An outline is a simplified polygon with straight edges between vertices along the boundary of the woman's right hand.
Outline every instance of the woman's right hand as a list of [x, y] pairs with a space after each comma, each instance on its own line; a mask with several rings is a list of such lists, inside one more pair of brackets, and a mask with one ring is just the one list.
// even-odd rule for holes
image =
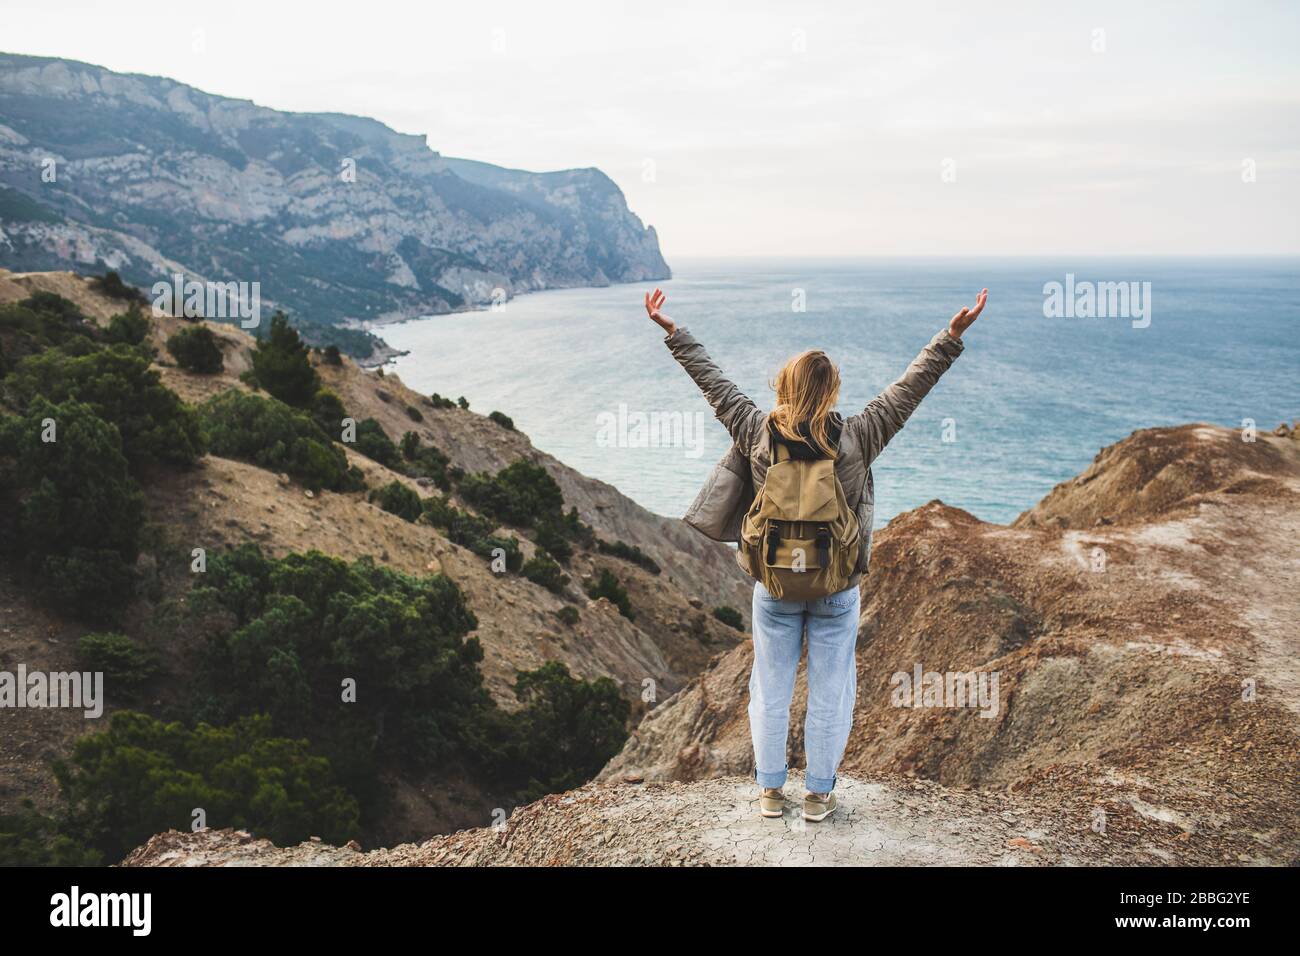
[[666, 298], [660, 289], [656, 288], [653, 293], [647, 293], [645, 297], [645, 306], [649, 317], [663, 329], [667, 335], [672, 335], [677, 329], [672, 319], [661, 311]]
[[960, 340], [962, 335], [974, 322], [979, 316], [987, 301], [988, 291], [985, 287], [977, 296], [975, 308], [963, 308], [951, 319], [948, 329], [950, 336], [955, 339]]

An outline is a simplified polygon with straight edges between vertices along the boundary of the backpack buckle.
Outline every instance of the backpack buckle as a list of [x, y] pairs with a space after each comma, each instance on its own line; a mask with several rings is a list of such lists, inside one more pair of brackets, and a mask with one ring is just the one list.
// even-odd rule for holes
[[831, 537], [829, 528], [825, 526], [821, 526], [817, 530], [815, 537], [815, 542], [819, 563], [819, 567], [824, 570], [829, 567], [830, 561], [830, 555]]
[[766, 562], [769, 566], [775, 563], [778, 546], [780, 542], [780, 529], [774, 522], [768, 525], [767, 534], [767, 551]]

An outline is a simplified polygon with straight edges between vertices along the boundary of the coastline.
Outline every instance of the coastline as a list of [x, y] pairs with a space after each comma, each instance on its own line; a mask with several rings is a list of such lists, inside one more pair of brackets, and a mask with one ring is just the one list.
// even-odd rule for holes
[[[376, 319], [350, 327], [373, 334], [382, 345], [365, 358], [356, 360], [360, 367], [370, 369], [387, 366], [393, 359], [409, 354], [409, 350], [396, 349], [388, 344], [379, 333], [381, 329], [418, 321], [468, 313], [488, 312], [493, 309], [493, 304], [473, 304], [442, 312], [422, 313]], [[672, 271], [670, 267], [668, 276], [631, 280], [610, 281], [603, 283], [548, 286], [544, 288], [529, 289], [507, 294], [505, 302], [542, 293], [570, 290], [593, 289], [602, 289], [648, 282], [666, 282], [672, 280]]]

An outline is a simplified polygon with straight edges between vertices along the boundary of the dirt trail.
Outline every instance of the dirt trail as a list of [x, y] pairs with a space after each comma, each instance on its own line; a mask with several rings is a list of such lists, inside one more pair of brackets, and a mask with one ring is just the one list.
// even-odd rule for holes
[[[203, 866], [682, 865], [1041, 865], [1090, 863], [1133, 858], [1133, 853], [1072, 821], [1038, 819], [1015, 800], [997, 795], [953, 791], [922, 781], [866, 782], [842, 777], [838, 791], [842, 809], [822, 823], [805, 823], [793, 800], [782, 819], [766, 819], [757, 814], [753, 781], [732, 777], [690, 784], [593, 786], [567, 794], [550, 796], [515, 813], [502, 827], [466, 831], [424, 843], [366, 853], [310, 842], [283, 849], [231, 830], [159, 834], [124, 861], [127, 866]], [[799, 798], [801, 781], [795, 776], [787, 785], [787, 793]]]

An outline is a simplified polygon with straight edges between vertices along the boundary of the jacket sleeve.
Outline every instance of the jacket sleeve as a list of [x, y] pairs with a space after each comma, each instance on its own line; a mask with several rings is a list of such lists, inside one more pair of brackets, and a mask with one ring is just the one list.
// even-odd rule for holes
[[872, 400], [861, 413], [850, 419], [850, 424], [860, 429], [866, 461], [869, 465], [902, 427], [922, 400], [964, 349], [964, 344], [945, 329], [938, 333], [913, 361], [903, 375]]
[[763, 415], [753, 401], [743, 394], [735, 384], [730, 381], [708, 355], [701, 344], [683, 327], [679, 326], [664, 340], [673, 356], [698, 386], [712, 407], [719, 422], [725, 427], [732, 438], [743, 450], [751, 446], [754, 431]]

